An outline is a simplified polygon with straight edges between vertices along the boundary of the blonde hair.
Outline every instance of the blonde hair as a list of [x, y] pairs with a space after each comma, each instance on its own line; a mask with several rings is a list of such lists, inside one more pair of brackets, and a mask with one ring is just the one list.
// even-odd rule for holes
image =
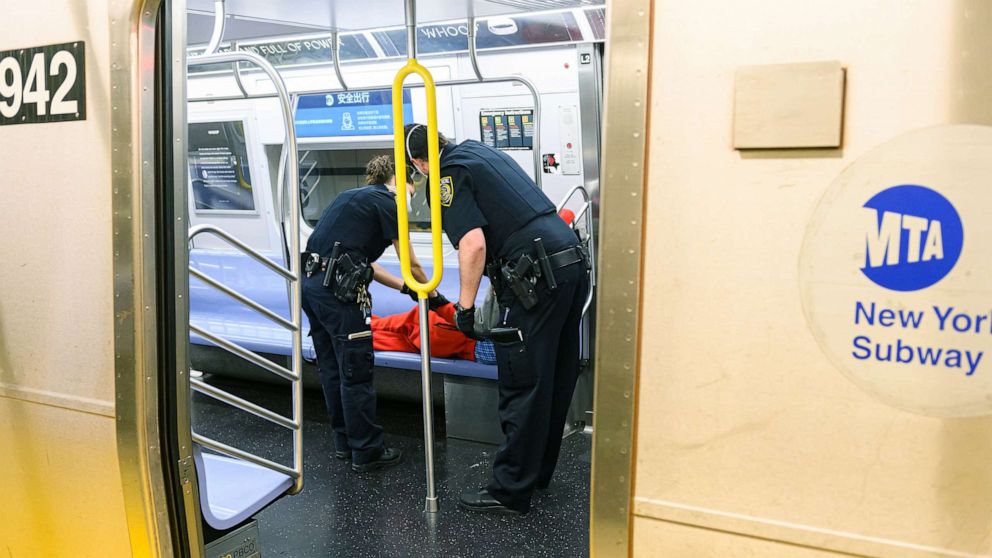
[[366, 170], [365, 183], [369, 185], [378, 184], [384, 184], [390, 180], [395, 174], [395, 166], [390, 156], [386, 155], [380, 155], [371, 159], [366, 166]]

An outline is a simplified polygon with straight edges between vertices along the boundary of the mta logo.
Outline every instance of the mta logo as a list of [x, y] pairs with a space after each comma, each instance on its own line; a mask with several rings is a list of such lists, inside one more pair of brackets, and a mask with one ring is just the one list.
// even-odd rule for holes
[[875, 195], [864, 205], [865, 255], [864, 266], [860, 269], [873, 282], [887, 289], [899, 291], [914, 291], [929, 287], [941, 280], [952, 270], [960, 255], [963, 244], [963, 227], [956, 209], [944, 196], [929, 188], [916, 185], [902, 185], [889, 188]]

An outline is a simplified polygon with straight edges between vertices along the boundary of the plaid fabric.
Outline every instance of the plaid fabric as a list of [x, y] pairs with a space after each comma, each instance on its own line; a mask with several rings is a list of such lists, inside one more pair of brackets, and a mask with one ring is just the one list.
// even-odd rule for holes
[[497, 364], [493, 341], [487, 339], [478, 341], [475, 346], [475, 361], [480, 364], [493, 365]]

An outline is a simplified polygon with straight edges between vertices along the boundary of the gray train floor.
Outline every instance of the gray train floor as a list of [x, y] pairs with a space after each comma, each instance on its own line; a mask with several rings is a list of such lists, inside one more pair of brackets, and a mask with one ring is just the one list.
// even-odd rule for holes
[[[283, 498], [257, 515], [264, 557], [408, 557], [431, 556], [474, 557], [588, 557], [588, 511], [591, 438], [579, 433], [565, 439], [555, 477], [548, 492], [535, 495], [530, 513], [519, 517], [479, 514], [458, 509], [456, 502], [461, 491], [486, 485], [495, 446], [444, 438], [443, 410], [435, 407], [435, 466], [441, 510], [431, 521], [422, 511], [425, 493], [425, 471], [420, 403], [379, 399], [379, 422], [385, 427], [387, 444], [402, 448], [405, 457], [400, 465], [373, 473], [357, 474], [350, 470], [350, 464], [333, 458], [330, 428], [319, 390], [307, 390], [304, 397], [304, 491], [299, 495]], [[194, 397], [193, 420], [195, 431], [284, 463], [291, 462], [291, 439], [288, 432], [197, 393]], [[290, 408], [289, 387], [236, 381], [207, 376], [207, 381], [255, 402], [288, 414]]]

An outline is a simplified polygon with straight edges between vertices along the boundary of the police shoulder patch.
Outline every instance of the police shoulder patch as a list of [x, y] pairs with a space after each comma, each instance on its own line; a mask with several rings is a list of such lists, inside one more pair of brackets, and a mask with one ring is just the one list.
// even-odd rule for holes
[[452, 203], [454, 194], [452, 178], [451, 176], [445, 176], [440, 179], [440, 204], [445, 207], [450, 207], [451, 203]]

